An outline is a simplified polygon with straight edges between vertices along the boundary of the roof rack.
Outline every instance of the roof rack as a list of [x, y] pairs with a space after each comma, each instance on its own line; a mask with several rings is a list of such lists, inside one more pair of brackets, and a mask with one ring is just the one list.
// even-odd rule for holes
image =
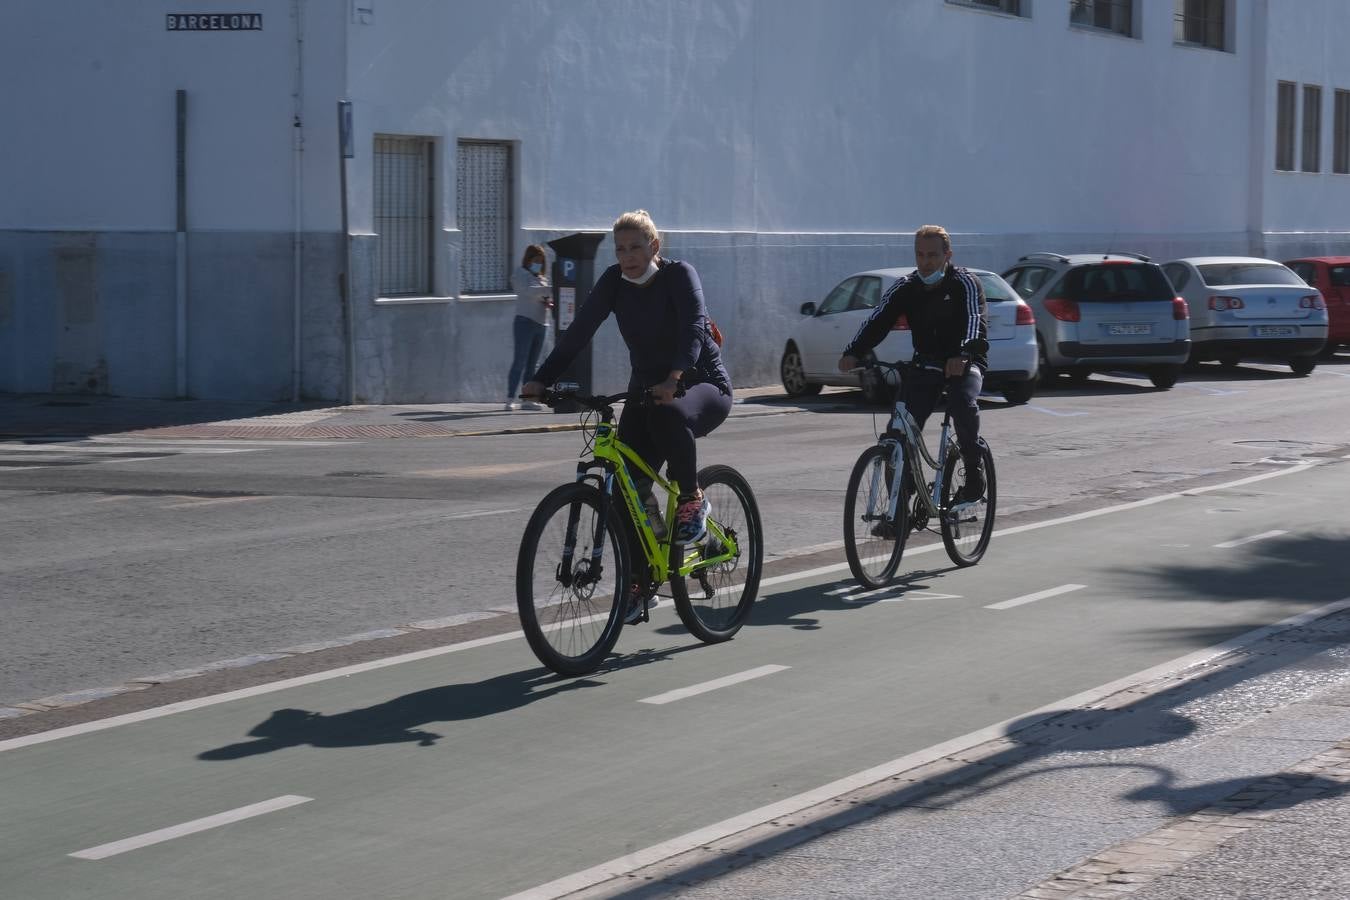
[[1151, 261], [1150, 257], [1139, 252], [1127, 251], [1108, 251], [1103, 254], [1103, 258], [1110, 256], [1123, 256], [1135, 258], [1145, 262]]
[[1048, 258], [1065, 263], [1070, 262], [1068, 258], [1060, 254], [1049, 252], [1040, 251], [1031, 253], [1020, 257], [1018, 262], [1038, 258]]

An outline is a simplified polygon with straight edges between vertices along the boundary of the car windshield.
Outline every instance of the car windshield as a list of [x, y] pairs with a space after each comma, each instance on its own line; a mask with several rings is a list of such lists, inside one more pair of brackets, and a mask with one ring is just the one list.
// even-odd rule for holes
[[988, 274], [978, 276], [983, 287], [987, 302], [1009, 301], [1016, 298], [1009, 285], [997, 275]]
[[1065, 275], [1061, 294], [1064, 298], [1081, 302], [1106, 301], [1171, 300], [1174, 294], [1169, 283], [1159, 267], [1155, 264], [1105, 263], [1075, 267]]
[[1283, 265], [1274, 264], [1230, 264], [1200, 265], [1198, 269], [1206, 285], [1213, 287], [1247, 285], [1288, 285], [1303, 286], [1305, 282]]

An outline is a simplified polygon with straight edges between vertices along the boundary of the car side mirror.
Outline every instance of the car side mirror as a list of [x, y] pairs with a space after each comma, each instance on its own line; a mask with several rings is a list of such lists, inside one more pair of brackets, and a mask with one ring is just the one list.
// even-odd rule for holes
[[813, 316], [816, 311], [816, 306], [814, 302], [809, 302], [809, 301], [802, 304], [800, 311], [803, 316]]

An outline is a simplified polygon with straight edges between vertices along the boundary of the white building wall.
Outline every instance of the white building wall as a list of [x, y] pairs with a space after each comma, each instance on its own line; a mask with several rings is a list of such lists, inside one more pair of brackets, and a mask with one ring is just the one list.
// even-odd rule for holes
[[[1350, 176], [1331, 175], [1332, 93], [1350, 79], [1336, 36], [1350, 32], [1350, 8], [1341, 0], [1231, 0], [1230, 51], [1174, 46], [1171, 0], [1140, 0], [1134, 39], [1070, 26], [1067, 1], [1034, 0], [1025, 19], [928, 0], [504, 0], [492, 3], [258, 0], [264, 32], [173, 34], [164, 31], [165, 2], [126, 7], [83, 0], [15, 0], [0, 36], [0, 75], [23, 88], [0, 94], [0, 116], [23, 136], [1, 162], [0, 247], [0, 358], [0, 390], [74, 389], [53, 373], [102, 366], [104, 391], [164, 394], [172, 314], [173, 89], [188, 89], [192, 286], [191, 394], [283, 397], [294, 387], [295, 310], [300, 307], [299, 378], [305, 396], [338, 397], [345, 391], [335, 101], [353, 100], [356, 156], [349, 165], [356, 398], [377, 403], [501, 398], [509, 358], [511, 299], [461, 295], [454, 148], [462, 137], [515, 142], [517, 247], [578, 230], [606, 230], [619, 211], [645, 206], [666, 232], [666, 250], [699, 268], [738, 384], [772, 383], [794, 310], [858, 268], [907, 262], [912, 229], [936, 221], [956, 233], [958, 261], [1000, 269], [1029, 250], [1137, 249], [1165, 258], [1186, 253], [1345, 249]], [[439, 146], [434, 296], [383, 303], [373, 289], [371, 153], [375, 133], [432, 136]], [[1275, 81], [1324, 86], [1322, 174], [1273, 172]], [[599, 384], [623, 384], [624, 355], [611, 328], [597, 344]], [[99, 312], [79, 345], [57, 341], [66, 308]], [[297, 175], [293, 120], [297, 49], [303, 54], [303, 154]], [[123, 334], [158, 334], [157, 365], [138, 369]], [[295, 237], [304, 243], [297, 289]], [[596, 266], [612, 259], [606, 240]]]

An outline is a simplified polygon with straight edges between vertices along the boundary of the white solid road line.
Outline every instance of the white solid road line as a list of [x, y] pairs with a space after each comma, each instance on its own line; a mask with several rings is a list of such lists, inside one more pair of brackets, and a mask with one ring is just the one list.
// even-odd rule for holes
[[1031, 409], [1046, 414], [1058, 417], [1069, 417], [1089, 415], [1089, 413], [1083, 411], [1063, 412], [1053, 410], [1033, 404], [1025, 404], [1026, 408]]
[[[219, 694], [173, 703], [168, 705], [14, 738], [0, 740], [0, 752], [21, 748], [247, 698], [425, 659], [524, 637], [519, 630], [501, 634], [423, 650]], [[1183, 497], [1222, 490], [1305, 471], [1318, 463], [1304, 463], [1229, 482], [1164, 495], [1044, 521], [994, 531], [994, 536], [1014, 534], [1078, 521], [1142, 507]], [[847, 570], [847, 562], [762, 579], [761, 588], [782, 583], [807, 579]], [[906, 550], [906, 556], [943, 549], [942, 543]]]
[[1075, 591], [1086, 587], [1086, 585], [1076, 584], [1066, 584], [1060, 586], [988, 605], [983, 608], [987, 609], [1002, 610]]
[[1245, 633], [1228, 641], [1186, 655], [967, 734], [862, 771], [792, 797], [787, 798], [511, 896], [503, 900], [553, 900], [687, 852], [781, 817], [789, 816], [842, 795], [1006, 735], [1008, 726], [1015, 722], [1030, 724], [1030, 717], [1054, 714], [1095, 702], [1130, 687], [1191, 667], [1279, 632], [1350, 607], [1350, 597]]
[[791, 667], [783, 665], [765, 665], [753, 669], [683, 688], [673, 690], [657, 695], [639, 700], [638, 702], [656, 705], [662, 705], [691, 697], [725, 687], [786, 670]]
[[1248, 537], [1234, 540], [1213, 545], [1215, 549], [1229, 549], [1265, 539], [1281, 536], [1289, 532], [1282, 530], [1273, 530]]
[[67, 854], [72, 857], [89, 860], [99, 860], [141, 848], [308, 802], [314, 798], [293, 795], [286, 795], [280, 797], [132, 837]]

